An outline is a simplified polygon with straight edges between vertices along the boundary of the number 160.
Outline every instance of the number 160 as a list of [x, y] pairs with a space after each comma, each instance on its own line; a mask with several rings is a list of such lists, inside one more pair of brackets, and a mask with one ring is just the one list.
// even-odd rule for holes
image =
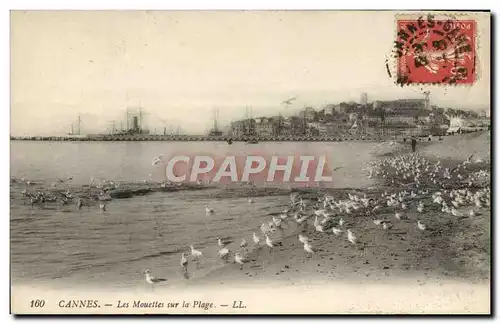
[[44, 307], [45, 303], [45, 301], [43, 300], [32, 300], [30, 304], [31, 307], [40, 307], [38, 308]]

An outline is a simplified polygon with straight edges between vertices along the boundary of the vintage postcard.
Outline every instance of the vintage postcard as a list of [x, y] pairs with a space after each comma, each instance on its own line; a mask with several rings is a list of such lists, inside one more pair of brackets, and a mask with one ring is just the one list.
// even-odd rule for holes
[[491, 13], [487, 11], [265, 11], [173, 11], [165, 10], [55, 11], [15, 10], [10, 13], [11, 102], [10, 113], [10, 220], [11, 314], [490, 314], [491, 310], [491, 124], [490, 117]]

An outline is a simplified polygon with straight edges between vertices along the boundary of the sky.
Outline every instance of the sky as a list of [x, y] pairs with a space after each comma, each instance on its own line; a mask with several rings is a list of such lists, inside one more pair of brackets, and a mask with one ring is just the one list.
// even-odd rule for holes
[[[360, 102], [361, 93], [367, 93], [368, 101], [404, 98], [423, 98], [422, 92], [430, 90], [432, 104], [444, 107], [490, 111], [490, 27], [488, 14], [474, 13], [478, 26], [478, 79], [473, 85], [463, 86], [399, 87], [388, 75], [385, 64], [395, 40], [395, 12], [294, 11], [11, 11], [11, 135], [39, 135], [67, 133], [79, 114], [82, 121], [82, 131], [92, 133], [108, 131], [113, 120], [118, 128], [124, 119], [126, 107], [143, 107], [145, 123], [151, 128], [180, 128], [184, 132], [202, 134], [212, 127], [213, 110], [218, 108], [220, 124], [244, 117], [248, 106], [251, 110], [251, 116], [292, 114], [305, 106], [320, 108], [323, 104], [350, 101]], [[296, 95], [297, 99], [288, 108], [281, 102]]]

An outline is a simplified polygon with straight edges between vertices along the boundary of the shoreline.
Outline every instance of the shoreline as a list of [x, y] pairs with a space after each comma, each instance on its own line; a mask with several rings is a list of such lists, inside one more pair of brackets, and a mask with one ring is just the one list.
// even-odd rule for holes
[[[187, 135], [102, 135], [80, 136], [11, 136], [9, 141], [43, 141], [66, 142], [122, 142], [137, 141], [141, 142], [148, 141], [181, 142], [195, 142], [199, 141], [206, 142], [226, 142], [231, 141], [231, 143], [242, 142], [250, 144], [257, 144], [261, 142], [334, 142], [355, 141], [372, 142], [401, 141], [406, 137], [402, 135], [392, 136], [362, 135], [348, 134], [337, 134], [339, 135], [319, 136], [307, 136], [303, 135], [262, 137], [250, 136], [237, 137], [225, 136]], [[429, 138], [426, 134], [417, 138]], [[412, 137], [408, 134], [407, 138]], [[443, 137], [449, 135], [442, 135]]]
[[[462, 219], [438, 212], [429, 201], [435, 187], [424, 185], [428, 193], [419, 192], [418, 199], [425, 200], [430, 209], [424, 214], [417, 213], [415, 204], [409, 207], [406, 220], [395, 223], [393, 208], [383, 207], [376, 217], [394, 222], [395, 226], [387, 232], [380, 231], [363, 213], [344, 217], [348, 226], [355, 229], [356, 234], [363, 241], [362, 250], [346, 242], [345, 234], [337, 236], [332, 233], [318, 233], [311, 224], [302, 228], [292, 222], [284, 230], [284, 237], [277, 238], [272, 252], [262, 244], [254, 249], [250, 233], [244, 238], [251, 243], [246, 255], [248, 261], [241, 270], [232, 258], [226, 263], [199, 276], [193, 261], [189, 260], [190, 280], [183, 279], [179, 268], [179, 273], [162, 273], [161, 268], [152, 268], [153, 272], [170, 280], [163, 287], [159, 286], [152, 292], [140, 273], [133, 280], [137, 285], [115, 288], [97, 283], [89, 283], [80, 290], [80, 284], [75, 286], [43, 284], [35, 281], [11, 282], [16, 303], [30, 296], [48, 294], [49, 298], [96, 298], [98, 291], [103, 300], [161, 298], [174, 295], [176, 299], [207, 299], [212, 302], [226, 298], [218, 295], [230, 296], [239, 300], [244, 298], [239, 296], [261, 296], [258, 302], [246, 297], [253, 310], [242, 311], [250, 313], [287, 313], [302, 312], [292, 301], [278, 306], [271, 301], [309, 295], [317, 304], [304, 306], [303, 311], [325, 313], [394, 312], [489, 313], [491, 276], [490, 252], [484, 247], [489, 241], [488, 231], [491, 214], [490, 208], [482, 208], [478, 217]], [[375, 178], [375, 184], [366, 188], [301, 188], [276, 192], [277, 196], [297, 192], [305, 199], [313, 202], [327, 193], [342, 201], [352, 194], [380, 199], [381, 192], [400, 192], [403, 187], [390, 184], [389, 179], [398, 179], [393, 173], [388, 179]], [[228, 309], [181, 309], [132, 308], [118, 310], [130, 313], [218, 313], [227, 313]], [[417, 153], [430, 160], [444, 160], [434, 155], [433, 152], [456, 154], [457, 149], [448, 143], [436, 142], [417, 149]], [[389, 160], [411, 155], [409, 146], [395, 145], [389, 153], [374, 154], [373, 160]], [[219, 189], [218, 196], [245, 197], [253, 187], [224, 190]], [[307, 256], [297, 238], [299, 232], [308, 236], [315, 252], [311, 258]], [[462, 163], [464, 151], [443, 163], [452, 167]], [[63, 309], [55, 306], [54, 312], [90, 314], [93, 310]], [[431, 229], [423, 232], [418, 230], [415, 223], [417, 219], [423, 220]], [[240, 236], [230, 247], [232, 253], [239, 251]], [[462, 208], [461, 213], [468, 213], [468, 208]], [[384, 294], [392, 297], [381, 300]], [[452, 183], [451, 188], [462, 188]], [[332, 310], [333, 304], [342, 305]], [[263, 234], [256, 230], [262, 241]], [[241, 309], [229, 310], [240, 313]], [[33, 311], [19, 306], [24, 311]], [[404, 303], [411, 298], [411, 304]], [[262, 195], [270, 195], [264, 190]]]

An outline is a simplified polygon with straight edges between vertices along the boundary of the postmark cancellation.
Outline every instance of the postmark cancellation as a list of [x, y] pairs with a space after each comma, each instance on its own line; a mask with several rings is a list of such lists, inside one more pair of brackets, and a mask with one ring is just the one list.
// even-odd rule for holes
[[458, 18], [454, 16], [430, 14], [426, 15], [408, 15], [396, 17], [396, 38], [393, 49], [396, 67], [396, 83], [400, 85], [421, 84], [452, 85], [473, 85], [477, 79], [476, 71], [477, 49], [477, 22], [469, 17]]

